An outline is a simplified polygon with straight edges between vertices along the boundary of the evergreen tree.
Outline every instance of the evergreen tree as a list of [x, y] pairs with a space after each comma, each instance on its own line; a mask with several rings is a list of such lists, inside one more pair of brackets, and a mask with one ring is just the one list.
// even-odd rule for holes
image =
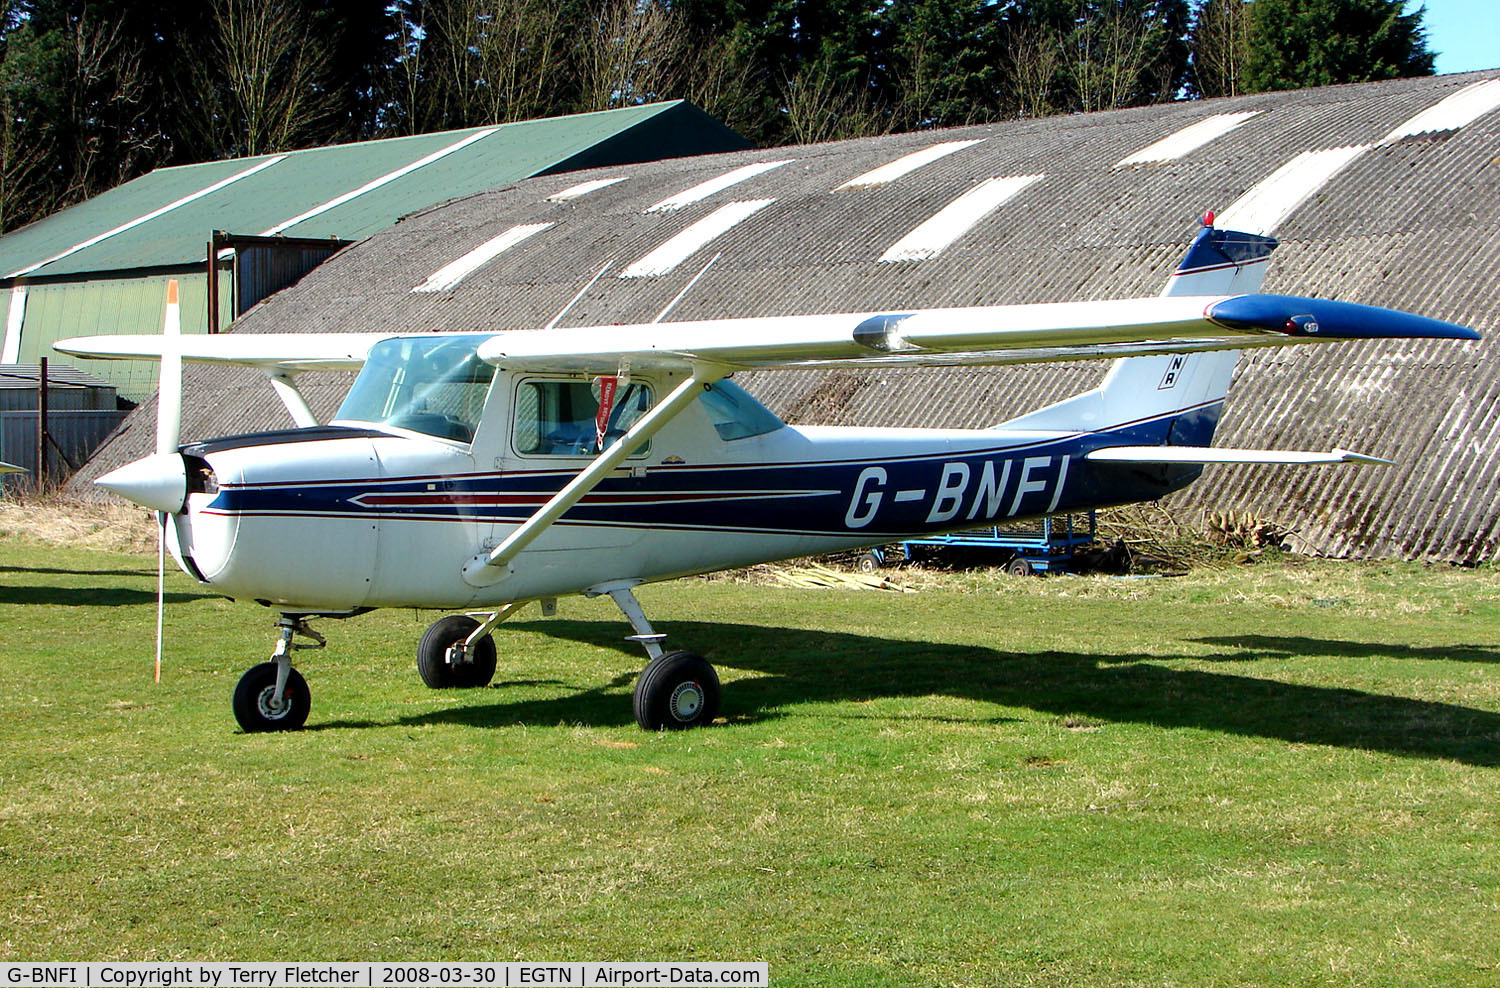
[[1402, 0], [1255, 0], [1252, 6], [1249, 50], [1245, 76], [1248, 91], [1279, 90], [1432, 74], [1434, 55], [1427, 47], [1422, 21], [1425, 6], [1407, 14]]
[[877, 38], [881, 51], [881, 81], [891, 108], [891, 124], [897, 129], [952, 126], [997, 118], [1003, 114], [999, 105], [1000, 88], [997, 52], [998, 27], [997, 6], [977, 0], [893, 0], [878, 11]]

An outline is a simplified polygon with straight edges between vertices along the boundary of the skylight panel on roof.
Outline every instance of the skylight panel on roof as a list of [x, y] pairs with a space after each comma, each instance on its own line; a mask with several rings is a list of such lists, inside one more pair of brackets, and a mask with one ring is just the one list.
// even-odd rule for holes
[[1366, 145], [1303, 152], [1286, 163], [1245, 193], [1218, 216], [1216, 224], [1219, 228], [1254, 233], [1268, 236], [1305, 201], [1316, 193], [1344, 168], [1372, 146]]
[[1001, 205], [1044, 176], [1038, 175], [989, 178], [957, 198], [894, 244], [878, 259], [882, 262], [918, 261], [934, 258]]
[[412, 292], [423, 293], [444, 291], [454, 287], [470, 274], [500, 254], [555, 225], [551, 222], [513, 226], [434, 272], [425, 281], [413, 288]]
[[1207, 117], [1177, 131], [1120, 160], [1114, 167], [1163, 162], [1177, 160], [1215, 140], [1225, 135], [1262, 111], [1246, 111], [1237, 113], [1219, 114]]
[[1500, 78], [1474, 83], [1451, 94], [1432, 106], [1414, 116], [1390, 132], [1383, 140], [1383, 144], [1393, 143], [1404, 138], [1427, 133], [1459, 129], [1500, 106]]
[[150, 212], [88, 239], [48, 258], [11, 273], [7, 277], [12, 278], [19, 277], [92, 246], [118, 234], [132, 229], [182, 206], [202, 198], [238, 181], [268, 168], [285, 159], [287, 155], [277, 155], [252, 166]]
[[629, 176], [621, 176], [610, 178], [596, 179], [583, 182], [546, 197], [546, 201], [555, 202], [564, 202], [579, 198], [626, 180]]
[[771, 199], [731, 202], [688, 227], [628, 267], [620, 274], [619, 278], [652, 277], [667, 273], [712, 241], [776, 200]]
[[719, 192], [766, 172], [790, 163], [796, 159], [784, 159], [750, 164], [715, 177], [668, 198], [660, 201], [647, 208], [645, 212], [655, 212], [675, 210], [707, 198]]
[[981, 138], [939, 143], [902, 156], [837, 186], [833, 191], [867, 187], [886, 184], [922, 167], [965, 148], [984, 142]]
[[317, 216], [389, 183], [495, 133], [499, 127], [479, 131], [435, 152], [379, 177], [367, 183], [280, 223], [262, 232], [260, 236], [274, 236], [295, 225]]

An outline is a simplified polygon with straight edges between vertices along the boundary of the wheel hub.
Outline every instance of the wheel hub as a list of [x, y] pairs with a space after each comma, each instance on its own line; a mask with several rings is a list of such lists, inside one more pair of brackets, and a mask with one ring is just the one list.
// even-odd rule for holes
[[275, 686], [271, 685], [264, 688], [260, 693], [257, 701], [258, 709], [261, 715], [268, 720], [279, 720], [286, 716], [291, 710], [291, 698], [285, 691], [279, 704], [275, 700]]
[[702, 687], [696, 680], [679, 684], [672, 692], [669, 702], [669, 710], [673, 717], [682, 723], [690, 722], [704, 707], [704, 692]]

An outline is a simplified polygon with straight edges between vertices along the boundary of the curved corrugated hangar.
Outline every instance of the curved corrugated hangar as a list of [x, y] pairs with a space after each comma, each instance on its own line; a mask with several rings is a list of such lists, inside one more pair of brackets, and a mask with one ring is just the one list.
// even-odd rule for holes
[[[648, 321], [670, 305], [669, 320], [1119, 297], [1159, 293], [1206, 208], [1218, 210], [1219, 226], [1273, 234], [1282, 241], [1263, 290], [1398, 307], [1500, 335], [1500, 71], [1177, 104], [760, 151], [707, 155], [520, 181], [422, 211], [336, 255], [302, 281], [250, 310], [233, 327], [243, 332], [487, 330], [546, 326], [566, 307], [561, 326]], [[1497, 342], [1422, 341], [1249, 351], [1241, 359], [1216, 445], [1293, 448], [1347, 447], [1399, 461], [1394, 468], [1213, 467], [1173, 504], [1178, 511], [1244, 512], [1294, 531], [1302, 549], [1332, 556], [1417, 558], [1472, 563], [1494, 559], [1500, 496], [1495, 459]], [[791, 423], [979, 427], [1092, 386], [1105, 365], [1090, 363], [993, 369], [763, 372], [739, 379]], [[257, 373], [197, 366], [187, 370], [183, 433], [188, 438], [287, 426], [287, 414]], [[148, 402], [87, 470], [83, 480], [149, 451], [154, 410]], [[303, 387], [319, 416], [330, 415], [348, 384], [346, 377], [307, 375]]]

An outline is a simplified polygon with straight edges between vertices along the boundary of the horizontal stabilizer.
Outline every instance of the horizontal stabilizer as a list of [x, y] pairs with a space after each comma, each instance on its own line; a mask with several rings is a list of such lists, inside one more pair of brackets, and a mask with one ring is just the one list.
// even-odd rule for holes
[[1284, 450], [1261, 450], [1179, 446], [1119, 446], [1092, 450], [1084, 458], [1094, 462], [1210, 464], [1267, 464], [1316, 465], [1349, 463], [1360, 465], [1395, 465], [1393, 461], [1338, 448], [1327, 452]]
[[[192, 362], [245, 365], [270, 371], [293, 372], [308, 370], [353, 370], [362, 367], [373, 344], [396, 334], [380, 333], [232, 334], [177, 336], [183, 360]], [[83, 358], [157, 360], [162, 358], [164, 335], [120, 335], [71, 338], [55, 343], [54, 348], [59, 352]]]

